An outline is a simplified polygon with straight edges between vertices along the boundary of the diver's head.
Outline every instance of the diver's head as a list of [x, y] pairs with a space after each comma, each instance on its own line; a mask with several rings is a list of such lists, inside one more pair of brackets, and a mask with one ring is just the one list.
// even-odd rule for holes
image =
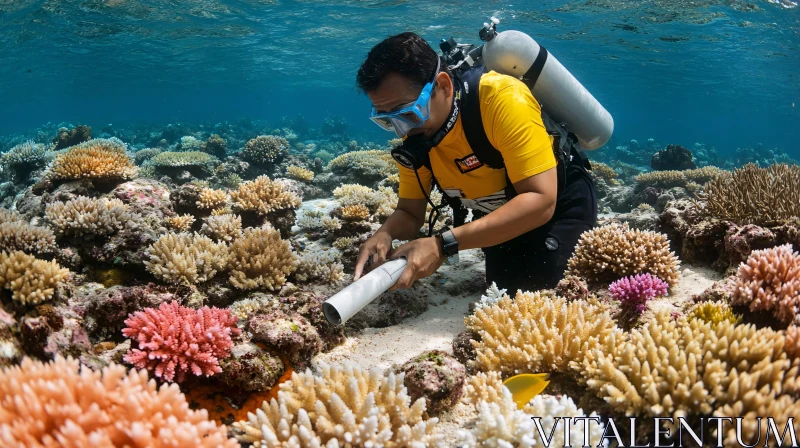
[[387, 38], [372, 48], [358, 71], [357, 78], [358, 87], [369, 96], [373, 106], [371, 119], [386, 130], [394, 131], [400, 136], [424, 133], [427, 139], [437, 132], [448, 118], [453, 100], [453, 85], [447, 66], [425, 40], [415, 33], [407, 32]]

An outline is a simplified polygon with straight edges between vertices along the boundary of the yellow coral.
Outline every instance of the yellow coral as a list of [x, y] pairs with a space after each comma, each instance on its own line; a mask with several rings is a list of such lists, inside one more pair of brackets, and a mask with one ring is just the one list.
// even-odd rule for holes
[[505, 373], [564, 372], [580, 367], [581, 359], [587, 351], [598, 346], [611, 336], [616, 327], [608, 311], [593, 303], [582, 300], [567, 302], [565, 298], [544, 296], [541, 292], [532, 293], [519, 291], [514, 300], [505, 295], [492, 305], [479, 307], [472, 316], [465, 318], [466, 328], [480, 334], [480, 341], [472, 341], [476, 352], [475, 366], [483, 371], [494, 370]]
[[591, 164], [591, 172], [594, 176], [602, 179], [610, 185], [619, 185], [618, 176], [615, 170], [605, 163], [592, 161]]
[[294, 165], [290, 165], [287, 169], [287, 173], [289, 177], [306, 182], [312, 181], [314, 177], [314, 172], [310, 170]]
[[241, 433], [237, 437], [240, 441], [253, 443], [255, 447], [304, 447], [339, 446], [338, 443], [345, 443], [349, 446], [378, 446], [386, 448], [444, 446], [443, 437], [434, 432], [439, 418], [425, 418], [425, 398], [420, 398], [412, 403], [404, 384], [404, 375], [391, 372], [384, 374], [378, 369], [366, 370], [349, 363], [339, 366], [321, 364], [318, 376], [307, 370], [303, 373], [293, 372], [291, 380], [279, 386], [278, 398], [264, 403], [255, 414], [250, 413], [248, 421], [236, 422], [232, 426]]
[[223, 207], [227, 201], [227, 193], [223, 190], [218, 190], [207, 188], [203, 188], [200, 192], [196, 205], [202, 209], [215, 209]]
[[286, 277], [296, 269], [298, 260], [287, 241], [281, 240], [279, 231], [270, 227], [265, 228], [249, 228], [245, 230], [243, 236], [234, 241], [230, 247], [230, 281], [236, 288], [249, 290], [261, 287], [274, 291], [281, 288], [286, 281]]
[[368, 220], [370, 216], [370, 212], [368, 208], [364, 205], [360, 204], [350, 205], [342, 207], [341, 211], [341, 215], [344, 220], [349, 221], [361, 221]]
[[736, 324], [741, 322], [742, 317], [733, 313], [729, 306], [725, 302], [719, 301], [717, 302], [704, 302], [694, 305], [687, 315], [688, 320], [698, 319], [715, 325], [723, 321], [727, 321]]
[[46, 261], [37, 259], [20, 251], [9, 252], [3, 251], [0, 255], [0, 287], [8, 289], [12, 292], [12, 299], [23, 304], [37, 304], [51, 299], [58, 284], [67, 280], [70, 273], [68, 269], [62, 268], [54, 261]]
[[190, 214], [185, 214], [181, 215], [178, 215], [167, 218], [167, 222], [170, 227], [180, 232], [185, 232], [191, 229], [191, 227], [195, 220], [194, 216]]
[[270, 180], [268, 176], [263, 175], [258, 177], [253, 181], [243, 182], [236, 191], [232, 191], [231, 194], [235, 206], [244, 211], [254, 211], [264, 215], [272, 211], [290, 208], [295, 209], [301, 205], [301, 200], [293, 192], [285, 191], [280, 183]]
[[131, 158], [127, 155], [125, 145], [117, 139], [93, 139], [70, 148], [55, 158], [50, 167], [49, 173], [55, 179], [67, 180], [82, 179], [112, 179], [125, 180], [134, 178], [137, 174], [138, 170]]
[[671, 250], [666, 235], [651, 231], [631, 230], [627, 224], [612, 224], [584, 232], [581, 236], [574, 252], [568, 263], [568, 269], [565, 275], [576, 275], [591, 280], [604, 281], [641, 273], [649, 273], [662, 279], [672, 287], [680, 280], [679, 260]]
[[47, 254], [52, 252], [56, 249], [55, 240], [55, 236], [49, 228], [33, 226], [23, 221], [17, 221], [3, 222], [0, 219], [0, 247], [9, 250], [18, 250], [33, 254]]
[[170, 233], [159, 238], [146, 252], [149, 259], [144, 261], [147, 270], [158, 278], [167, 282], [191, 285], [207, 281], [227, 267], [227, 247], [223, 244], [217, 244], [207, 237], [199, 234], [177, 233]]

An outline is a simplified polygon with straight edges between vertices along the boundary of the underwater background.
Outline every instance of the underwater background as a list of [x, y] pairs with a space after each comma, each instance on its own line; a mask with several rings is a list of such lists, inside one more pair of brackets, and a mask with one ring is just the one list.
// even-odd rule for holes
[[369, 100], [355, 90], [355, 72], [370, 48], [386, 36], [408, 30], [422, 34], [438, 52], [438, 40], [449, 37], [478, 45], [477, 31], [492, 14], [502, 20], [498, 29], [525, 31], [557, 57], [615, 118], [612, 144], [648, 138], [689, 147], [698, 141], [727, 154], [741, 147], [761, 145], [797, 155], [798, 124], [800, 11], [792, 0], [757, 1], [619, 0], [497, 2], [493, 1], [151, 1], [109, 0], [63, 1], [0, 1], [0, 92], [0, 135], [26, 134], [47, 122], [91, 125], [97, 131], [110, 124], [119, 129], [134, 123], [213, 123], [246, 119], [274, 120], [300, 115], [314, 125], [330, 115], [345, 118], [351, 137], [381, 142], [392, 137], [368, 121]]

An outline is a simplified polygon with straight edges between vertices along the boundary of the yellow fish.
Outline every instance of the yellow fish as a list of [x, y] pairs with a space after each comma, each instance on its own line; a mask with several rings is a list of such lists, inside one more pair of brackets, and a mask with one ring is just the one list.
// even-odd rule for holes
[[504, 386], [509, 389], [515, 403], [520, 411], [533, 398], [542, 392], [549, 383], [548, 377], [548, 373], [539, 373], [537, 374], [521, 374], [510, 377], [503, 382]]

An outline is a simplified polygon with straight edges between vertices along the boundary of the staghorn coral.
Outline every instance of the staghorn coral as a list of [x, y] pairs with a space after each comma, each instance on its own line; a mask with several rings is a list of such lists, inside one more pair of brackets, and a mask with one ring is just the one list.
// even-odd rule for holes
[[12, 291], [12, 299], [23, 304], [37, 304], [49, 300], [53, 295], [57, 286], [68, 279], [70, 271], [64, 268], [54, 261], [44, 261], [20, 251], [9, 252], [4, 251], [0, 253], [0, 287]]
[[314, 172], [310, 170], [294, 165], [290, 165], [287, 169], [287, 175], [291, 178], [306, 182], [311, 182], [314, 177]]
[[600, 345], [614, 333], [615, 325], [609, 313], [596, 304], [581, 300], [569, 302], [562, 297], [548, 297], [539, 292], [532, 293], [519, 291], [513, 301], [507, 294], [492, 304], [485, 304], [476, 310], [474, 314], [465, 318], [466, 327], [479, 335], [481, 340], [472, 343], [476, 350], [475, 367], [481, 370], [495, 370], [505, 373], [546, 372], [564, 372], [580, 367], [580, 361], [587, 351]]
[[715, 325], [721, 322], [726, 321], [735, 324], [741, 323], [742, 317], [733, 313], [729, 305], [723, 301], [705, 301], [694, 305], [687, 314], [687, 319], [691, 320], [698, 319], [711, 324]]
[[731, 303], [735, 305], [747, 305], [751, 311], [771, 311], [783, 324], [800, 323], [800, 254], [793, 251], [791, 245], [786, 244], [773, 248], [753, 251], [746, 261], [739, 268], [736, 276], [732, 281], [731, 286], [732, 292]]
[[231, 214], [221, 214], [213, 215], [206, 218], [200, 231], [203, 234], [219, 242], [230, 243], [242, 235], [242, 221], [240, 216]]
[[233, 343], [231, 338], [241, 334], [241, 330], [236, 326], [237, 318], [231, 315], [230, 310], [205, 307], [194, 309], [182, 306], [177, 302], [163, 302], [158, 308], [147, 308], [142, 311], [138, 311], [125, 320], [126, 327], [122, 331], [123, 335], [134, 340], [137, 348], [133, 348], [126, 353], [124, 360], [138, 368], [146, 368], [164, 380], [182, 382], [188, 373], [198, 376], [211, 376], [222, 371], [218, 362], [229, 356]]
[[289, 144], [287, 140], [281, 137], [270, 135], [268, 136], [262, 135], [248, 141], [245, 145], [240, 154], [242, 158], [251, 162], [262, 165], [267, 165], [280, 162], [289, 152]]
[[[793, 446], [789, 434], [800, 434], [800, 421], [797, 417], [800, 413], [800, 404], [794, 396], [751, 393], [744, 401], [739, 401], [732, 405], [723, 405], [712, 413], [716, 417], [728, 417], [733, 416], [742, 417], [738, 436], [735, 424], [728, 428], [722, 438], [723, 446], [759, 446], [760, 441], [764, 441], [762, 446]], [[779, 445], [773, 440], [783, 435], [787, 435], [781, 439], [787, 442]], [[764, 417], [770, 417], [776, 429], [769, 428], [770, 422]], [[792, 423], [792, 429], [785, 433], [784, 431], [788, 423]]]
[[612, 283], [609, 287], [609, 292], [613, 298], [620, 301], [623, 307], [632, 308], [637, 314], [641, 314], [646, 308], [646, 302], [656, 297], [667, 295], [668, 291], [668, 286], [666, 282], [648, 273], [625, 277]]
[[[572, 399], [568, 395], [555, 396], [542, 394], [535, 396], [522, 411], [532, 419], [538, 417], [539, 423], [546, 434], [552, 434], [547, 441], [543, 440], [537, 429], [534, 435], [537, 443], [546, 446], [563, 447], [570, 446], [569, 441], [576, 443], [584, 443], [586, 434], [584, 425], [578, 423], [579, 419], [589, 417], [595, 421], [583, 420], [589, 428], [588, 440], [591, 447], [608, 447], [608, 441], [604, 440], [605, 427], [597, 413], [593, 412], [587, 416], [582, 409], [578, 408]], [[575, 422], [569, 426], [569, 436], [565, 438], [564, 426], [569, 423], [569, 418]]]
[[71, 358], [65, 359], [59, 355], [54, 361], [43, 363], [26, 357], [19, 366], [10, 367], [0, 371], [0, 419], [0, 442], [3, 446], [50, 447], [124, 446], [133, 448], [181, 446], [227, 448], [239, 447], [235, 439], [227, 439], [227, 429], [208, 419], [206, 410], [193, 411], [176, 385], [163, 385], [158, 389], [155, 381], [149, 380], [146, 372], [131, 370], [114, 363], [95, 371], [80, 366], [79, 362]]
[[663, 280], [673, 288], [680, 278], [678, 258], [670, 251], [668, 238], [663, 234], [651, 231], [631, 230], [627, 224], [612, 224], [588, 230], [582, 234], [573, 255], [568, 262], [568, 269], [565, 275], [576, 275], [590, 280], [601, 281], [641, 273], [649, 273]]
[[699, 185], [703, 185], [716, 178], [722, 174], [727, 172], [724, 170], [715, 166], [708, 166], [700, 168], [683, 171], [684, 176], [687, 181], [687, 186], [691, 183], [695, 183]]
[[749, 224], [768, 225], [779, 224], [800, 216], [800, 201], [786, 199], [800, 197], [800, 165], [774, 164], [766, 168], [761, 168], [751, 163], [731, 173], [727, 172], [706, 184], [705, 191], [701, 197], [704, 201], [703, 212], [707, 215], [741, 224]]
[[25, 222], [19, 221], [3, 222], [0, 218], [0, 247], [5, 249], [14, 251], [19, 250], [31, 254], [35, 254], [39, 255], [52, 253], [56, 249], [55, 240], [55, 236], [49, 228], [33, 226]]
[[360, 204], [350, 205], [342, 207], [341, 212], [341, 217], [346, 221], [361, 221], [368, 220], [370, 216], [370, 212], [368, 208], [364, 205]]
[[223, 207], [227, 201], [227, 193], [223, 190], [218, 190], [207, 188], [203, 188], [200, 192], [196, 205], [202, 209], [215, 209]]
[[126, 180], [134, 178], [138, 174], [138, 169], [126, 152], [126, 145], [116, 138], [109, 139], [93, 139], [71, 147], [54, 159], [49, 168], [49, 175], [52, 179], [61, 180], [91, 179], [114, 180]]
[[268, 176], [263, 175], [256, 178], [255, 180], [242, 183], [236, 191], [232, 191], [231, 194], [235, 207], [243, 211], [252, 211], [264, 215], [275, 210], [290, 209], [296, 209], [301, 205], [301, 201], [299, 197], [288, 191], [284, 191], [283, 187], [280, 183], [270, 180]]
[[120, 199], [110, 199], [102, 198], [96, 199], [83, 196], [79, 196], [67, 202], [58, 202], [47, 205], [45, 212], [45, 217], [53, 226], [59, 234], [79, 236], [88, 234], [99, 235], [106, 235], [114, 233], [125, 228], [127, 223], [134, 217], [129, 213], [128, 208]]
[[249, 228], [244, 231], [243, 236], [232, 243], [230, 249], [229, 267], [231, 272], [229, 282], [237, 288], [247, 290], [256, 289], [262, 287], [273, 291], [283, 286], [288, 275], [295, 271], [298, 261], [288, 242], [281, 239], [279, 232], [271, 227], [265, 228]]
[[178, 215], [167, 218], [167, 223], [171, 228], [180, 232], [186, 232], [190, 230], [193, 223], [194, 223], [195, 219], [191, 214], [185, 214], [181, 215]]
[[227, 247], [223, 244], [214, 243], [210, 238], [196, 233], [192, 234], [184, 233], [170, 233], [162, 236], [151, 246], [145, 252], [149, 259], [143, 262], [148, 271], [161, 280], [171, 283], [190, 285], [204, 282], [214, 277], [218, 272], [226, 269], [228, 260]]
[[486, 372], [479, 372], [465, 380], [464, 391], [462, 401], [471, 404], [477, 404], [482, 401], [491, 402], [499, 402], [503, 396], [502, 391], [504, 387], [501, 373], [496, 371], [490, 371]]
[[679, 186], [684, 186], [686, 182], [686, 178], [682, 171], [676, 171], [671, 170], [667, 171], [654, 171], [637, 175], [634, 179], [638, 184], [648, 186], [663, 187], [667, 188]]
[[163, 168], [184, 167], [192, 167], [205, 166], [218, 160], [217, 158], [204, 152], [196, 151], [176, 152], [166, 151], [158, 154], [149, 159], [148, 164], [152, 166]]
[[444, 446], [442, 437], [433, 433], [439, 418], [424, 419], [425, 399], [419, 399], [412, 404], [403, 384], [404, 375], [382, 374], [376, 369], [368, 371], [348, 363], [340, 366], [320, 365], [320, 375], [314, 375], [309, 369], [302, 373], [294, 371], [290, 381], [279, 386], [278, 398], [265, 402], [255, 414], [250, 413], [247, 422], [235, 422], [233, 427], [241, 433], [237, 437], [240, 441], [253, 443], [254, 447], [297, 447], [336, 446], [340, 443], [346, 443], [351, 446], [382, 446], [387, 448], [411, 446], [417, 447]]
[[326, 251], [310, 251], [305, 253], [300, 257], [295, 275], [296, 280], [302, 282], [307, 282], [315, 280], [320, 280], [324, 283], [334, 285], [341, 283], [344, 279], [343, 265], [336, 260], [341, 260], [341, 253], [337, 250], [333, 249]]

